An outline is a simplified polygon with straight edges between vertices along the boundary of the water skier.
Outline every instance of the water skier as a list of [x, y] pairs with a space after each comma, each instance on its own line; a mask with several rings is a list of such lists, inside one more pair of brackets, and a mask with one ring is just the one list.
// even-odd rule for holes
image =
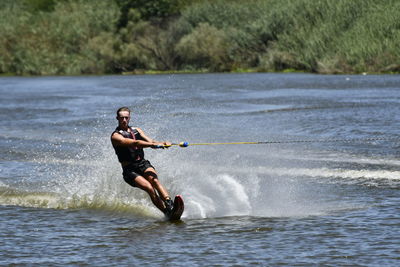
[[171, 146], [171, 142], [159, 142], [151, 139], [139, 128], [134, 128], [129, 125], [131, 110], [126, 107], [120, 107], [117, 111], [118, 126], [112, 134], [111, 137], [111, 141], [123, 170], [123, 179], [131, 186], [140, 188], [148, 193], [154, 205], [167, 216], [172, 212], [173, 207], [173, 203], [167, 191], [162, 185], [159, 180], [155, 169], [148, 160], [144, 159], [144, 153], [143, 148], [163, 148]]

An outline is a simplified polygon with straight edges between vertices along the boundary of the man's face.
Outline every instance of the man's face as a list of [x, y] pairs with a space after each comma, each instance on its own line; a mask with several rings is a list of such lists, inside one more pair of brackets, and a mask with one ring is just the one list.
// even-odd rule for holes
[[121, 127], [128, 127], [130, 118], [130, 113], [127, 111], [120, 111], [117, 117], [118, 122]]

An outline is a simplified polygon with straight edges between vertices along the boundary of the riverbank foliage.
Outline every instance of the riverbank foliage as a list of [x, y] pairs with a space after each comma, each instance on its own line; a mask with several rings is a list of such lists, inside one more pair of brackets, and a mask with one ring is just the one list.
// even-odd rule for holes
[[288, 69], [317, 73], [360, 73], [364, 72], [381, 73], [400, 71], [400, 0], [260, 0], [92, 0], [4, 0], [0, 10], [0, 74], [35, 75], [60, 75], [122, 73], [140, 73], [148, 71], [177, 71], [184, 72], [207, 71], [216, 72], [249, 69], [256, 71], [282, 71]]

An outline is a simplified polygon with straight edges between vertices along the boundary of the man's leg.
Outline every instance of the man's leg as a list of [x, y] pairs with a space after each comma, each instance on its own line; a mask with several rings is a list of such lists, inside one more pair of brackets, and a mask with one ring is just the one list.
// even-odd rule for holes
[[155, 170], [156, 169], [149, 167], [151, 168], [147, 168], [144, 173], [144, 176], [158, 192], [162, 200], [166, 201], [164, 200], [170, 199], [170, 197], [167, 191], [162, 185], [159, 181], [158, 178], [157, 174]]
[[149, 195], [153, 203], [160, 211], [165, 212], [165, 207], [164, 203], [160, 197], [157, 194], [154, 188], [150, 182], [148, 180], [141, 176], [137, 176], [135, 180], [135, 186], [147, 192]]
[[167, 214], [171, 212], [173, 208], [174, 204], [167, 191], [162, 185], [159, 181], [157, 174], [154, 168], [150, 167], [146, 169], [144, 173], [144, 177], [150, 182], [153, 187], [158, 193], [163, 201], [166, 208], [166, 212]]

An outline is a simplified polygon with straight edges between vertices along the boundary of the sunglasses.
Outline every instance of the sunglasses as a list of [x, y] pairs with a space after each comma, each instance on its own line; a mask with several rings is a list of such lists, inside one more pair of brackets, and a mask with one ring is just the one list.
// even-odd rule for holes
[[128, 116], [120, 116], [117, 118], [121, 119], [125, 119], [127, 120], [131, 117]]

